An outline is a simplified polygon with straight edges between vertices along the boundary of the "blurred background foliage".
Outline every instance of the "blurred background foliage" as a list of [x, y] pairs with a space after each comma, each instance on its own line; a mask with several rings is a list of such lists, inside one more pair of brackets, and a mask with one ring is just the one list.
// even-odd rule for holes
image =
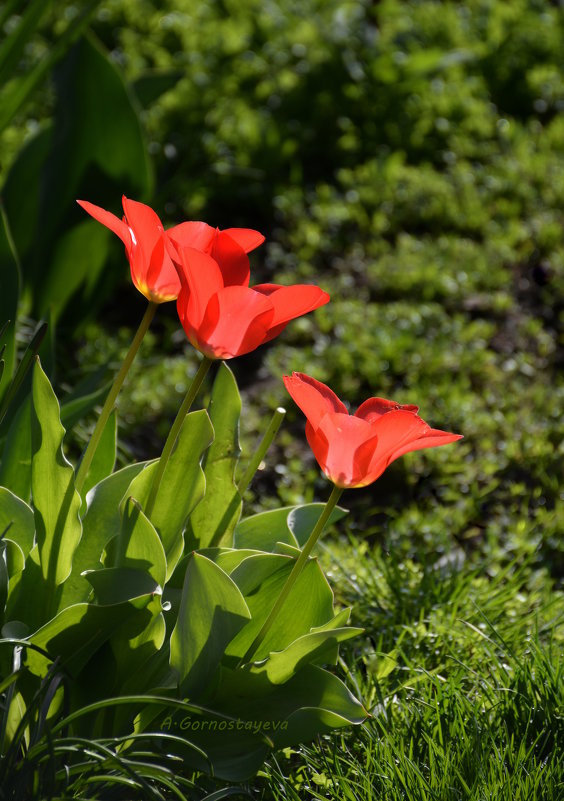
[[[268, 241], [252, 258], [254, 281], [317, 282], [332, 294], [332, 304], [290, 326], [278, 341], [233, 364], [247, 405], [243, 443], [248, 453], [269, 417], [265, 407], [289, 406], [288, 422], [269, 461], [252, 486], [251, 503], [260, 508], [326, 497], [328, 491], [304, 443], [302, 420], [284, 393], [280, 376], [294, 369], [315, 375], [356, 406], [371, 394], [417, 404], [430, 424], [465, 434], [462, 444], [402, 458], [371, 488], [346, 495], [355, 534], [431, 563], [447, 552], [498, 562], [524, 555], [559, 580], [564, 575], [563, 447], [564, 197], [564, 7], [548, 0], [449, 2], [445, 0], [106, 0], [90, 3], [0, 3], [3, 128], [0, 132], [0, 182], [7, 231], [0, 243], [4, 318], [10, 304], [4, 291], [14, 273], [10, 237], [20, 267], [19, 322], [14, 335], [21, 348], [39, 317], [57, 324], [51, 371], [61, 391], [76, 393], [118, 363], [144, 305], [130, 285], [120, 242], [76, 207], [75, 198], [85, 198], [119, 214], [121, 193], [152, 204], [166, 224], [197, 218], [222, 227], [241, 225], [262, 229]], [[197, 361], [176, 321], [174, 303], [162, 308], [120, 403], [122, 458], [156, 456]], [[88, 434], [88, 420], [72, 430], [68, 447], [78, 449]]]

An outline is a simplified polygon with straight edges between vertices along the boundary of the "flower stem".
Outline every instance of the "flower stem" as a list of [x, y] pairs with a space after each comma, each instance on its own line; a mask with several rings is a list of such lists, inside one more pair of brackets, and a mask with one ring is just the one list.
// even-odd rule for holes
[[238, 667], [250, 660], [260, 647], [296, 581], [302, 571], [309, 556], [321, 534], [334, 508], [340, 499], [343, 489], [334, 485], [330, 496], [307, 541], [293, 567], [271, 611], [254, 640], [243, 657], [238, 664]]
[[112, 411], [117, 397], [127, 374], [134, 360], [141, 343], [155, 314], [158, 304], [151, 301], [148, 305], [120, 369], [107, 396], [91, 437], [77, 470], [75, 480], [75, 488], [80, 494], [86, 478], [105, 426]]
[[144, 511], [147, 517], [151, 516], [166, 467], [184, 420], [194, 401], [213, 360], [204, 356], [201, 362], [178, 412], [169, 433], [155, 471]]
[[278, 431], [286, 413], [285, 409], [281, 407], [277, 407], [259, 445], [238, 484], [237, 488], [241, 497], [246, 490], [255, 474], [274, 439]]

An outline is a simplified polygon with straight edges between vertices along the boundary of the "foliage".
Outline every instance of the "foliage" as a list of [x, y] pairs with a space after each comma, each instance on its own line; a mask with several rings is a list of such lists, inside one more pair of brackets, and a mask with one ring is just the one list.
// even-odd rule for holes
[[[270, 518], [259, 515], [239, 521], [241, 500], [233, 478], [239, 455], [237, 434], [241, 403], [233, 375], [225, 365], [219, 366], [208, 409], [187, 414], [162, 477], [162, 487], [147, 516], [157, 462], [131, 463], [115, 473], [116, 421], [110, 418], [84, 484], [83, 497], [77, 492], [73, 468], [61, 451], [64, 434], [58, 401], [38, 360], [33, 371], [31, 406], [31, 458], [17, 473], [29, 472], [25, 497], [18, 497], [9, 486], [0, 488], [2, 624], [3, 730], [6, 797], [27, 797], [41, 773], [39, 766], [45, 754], [54, 754], [49, 781], [63, 789], [79, 768], [75, 767], [78, 738], [92, 738], [97, 771], [115, 762], [119, 773], [126, 763], [140, 782], [145, 769], [135, 756], [143, 740], [165, 748], [159, 780], [166, 781], [166, 765], [177, 756], [188, 779], [193, 771], [208, 771], [225, 780], [242, 780], [257, 770], [270, 749], [289, 746], [342, 725], [361, 722], [366, 714], [361, 704], [337, 677], [320, 665], [337, 661], [338, 644], [360, 631], [346, 625], [350, 610], [333, 613], [333, 595], [315, 559], [309, 561], [252, 661], [243, 659], [269, 614], [289, 574], [316, 506], [283, 510], [278, 519], [279, 535], [274, 536]], [[3, 461], [11, 458], [9, 441], [4, 448]], [[244, 547], [233, 547], [233, 541], [243, 538]], [[66, 731], [64, 743], [53, 736]]]

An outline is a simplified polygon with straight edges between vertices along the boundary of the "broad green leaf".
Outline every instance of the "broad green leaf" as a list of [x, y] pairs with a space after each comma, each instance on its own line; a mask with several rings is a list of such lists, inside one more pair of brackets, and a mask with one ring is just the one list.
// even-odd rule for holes
[[147, 607], [152, 616], [151, 620], [139, 631], [135, 620], [127, 621], [112, 637], [110, 641], [112, 651], [116, 664], [116, 685], [120, 692], [142, 692], [153, 689], [155, 685], [151, 683], [153, 676], [149, 666], [154, 658], [160, 654], [164, 663], [168, 654], [168, 648], [163, 648], [166, 635], [166, 626], [162, 608], [162, 599], [160, 594], [155, 594]]
[[166, 557], [163, 545], [153, 525], [144, 514], [138, 503], [129, 496], [124, 504], [122, 522], [118, 536], [110, 543], [109, 558], [118, 567], [126, 567], [147, 572], [154, 580], [160, 588], [164, 587], [167, 572]]
[[142, 606], [147, 605], [145, 596], [152, 595], [160, 591], [159, 585], [147, 571], [127, 566], [105, 568], [100, 570], [85, 571], [85, 578], [93, 587], [96, 598], [96, 603], [103, 606], [117, 604], [141, 598], [143, 601]]
[[[299, 637], [309, 633], [313, 627], [321, 626], [333, 618], [333, 594], [316, 560], [309, 560], [293, 586], [277, 618], [253, 658], [255, 662], [268, 655], [270, 651], [282, 650]], [[252, 617], [250, 622], [226, 648], [226, 655], [242, 659], [270, 612], [293, 566], [293, 560], [287, 560], [286, 564], [268, 577], [259, 588], [245, 597]]]
[[23, 501], [4, 487], [0, 487], [0, 536], [4, 531], [6, 537], [16, 543], [21, 549], [25, 558], [32, 548], [35, 531], [35, 522], [32, 509]]
[[[269, 681], [273, 684], [283, 684], [298, 672], [305, 664], [320, 663], [335, 663], [338, 644], [346, 640], [361, 634], [364, 629], [351, 627], [340, 627], [335, 624], [335, 619], [325, 626], [316, 628], [307, 634], [297, 639], [282, 651], [272, 652], [264, 664], [258, 667], [253, 666], [252, 670], [258, 673], [265, 673]], [[344, 610], [348, 615], [351, 610]]]
[[33, 373], [32, 428], [32, 489], [37, 539], [42, 575], [53, 591], [70, 575], [73, 556], [81, 537], [82, 530], [79, 515], [81, 501], [74, 485], [74, 470], [63, 454], [62, 445], [65, 432], [60, 422], [59, 404], [48, 379], [37, 360]]
[[[30, 641], [45, 650], [53, 660], [59, 656], [61, 665], [73, 675], [78, 673], [97, 651], [122, 624], [132, 616], [136, 617], [140, 632], [151, 619], [151, 613], [145, 608], [151, 599], [151, 594], [135, 598], [135, 602], [127, 602], [104, 606], [85, 603], [77, 604], [64, 609], [40, 628], [30, 637]], [[29, 649], [26, 654], [25, 662], [31, 672], [40, 676], [44, 674], [49, 662], [42, 655]]]
[[[165, 470], [151, 517], [151, 521], [160, 535], [167, 556], [167, 580], [172, 573], [184, 550], [183, 532], [189, 515], [201, 500], [205, 493], [206, 483], [201, 464], [202, 457], [213, 439], [213, 428], [207, 412], [201, 409], [187, 415], [182, 426], [174, 449]], [[133, 480], [127, 492], [144, 506], [149, 493], [156, 464], [156, 462], [149, 466]]]
[[76, 291], [85, 283], [90, 290], [102, 272], [109, 255], [110, 238], [106, 229], [94, 220], [86, 220], [76, 225], [57, 239], [54, 247], [49, 268], [43, 280], [41, 289], [42, 301], [38, 308], [40, 314], [44, 314], [48, 306], [51, 310], [55, 321]]
[[10, 405], [16, 398], [28, 371], [32, 365], [47, 331], [47, 322], [40, 322], [37, 327], [29, 344], [16, 369], [11, 382], [7, 388], [0, 406], [0, 423], [1, 423]]
[[[317, 666], [307, 665], [285, 684], [272, 685], [262, 676], [243, 670], [221, 669], [220, 680], [216, 693], [205, 705], [216, 712], [203, 719], [199, 716], [170, 717], [174, 725], [175, 720], [183, 721], [183, 735], [206, 752], [211, 760], [215, 777], [231, 781], [241, 781], [252, 776], [266, 755], [264, 739], [268, 738], [274, 750], [308, 742], [317, 736], [345, 727], [362, 723], [367, 717], [367, 711], [338, 678]], [[226, 723], [221, 716], [229, 715], [232, 720]]]
[[[303, 547], [310, 535], [322, 512], [325, 505], [322, 503], [313, 503], [295, 507], [288, 513], [288, 527], [298, 542], [299, 546]], [[346, 516], [347, 510], [337, 506], [332, 512], [327, 525], [329, 526]]]
[[115, 409], [110, 415], [105, 425], [96, 450], [84, 482], [82, 490], [83, 498], [81, 509], [82, 515], [86, 511], [87, 505], [87, 495], [90, 490], [111, 474], [115, 466], [117, 446], [117, 414]]
[[[234, 532], [234, 547], [256, 549], [264, 551], [273, 551], [278, 542], [300, 547], [304, 545], [324, 507], [323, 503], [313, 503], [305, 505], [292, 507], [285, 507], [257, 514], [239, 521]], [[337, 506], [332, 512], [328, 525], [335, 523], [345, 515], [346, 511]]]
[[234, 531], [233, 544], [235, 548], [248, 548], [266, 551], [272, 551], [277, 542], [285, 542], [298, 547], [298, 542], [288, 526], [288, 516], [294, 507], [282, 507], [282, 508], [259, 513], [239, 521]]
[[170, 664], [177, 671], [180, 690], [183, 694], [194, 697], [208, 689], [228, 644], [250, 618], [250, 613], [244, 599], [236, 585], [224, 571], [208, 559], [196, 553], [190, 559], [187, 567], [178, 618], [170, 638]]
[[188, 527], [190, 546], [201, 548], [230, 543], [233, 530], [239, 518], [241, 509], [241, 500], [234, 481], [234, 475], [240, 453], [238, 433], [241, 408], [241, 401], [236, 382], [231, 370], [222, 362], [219, 367], [213, 387], [208, 411], [215, 435], [214, 441], [206, 453], [204, 464], [204, 470], [206, 478], [206, 495], [191, 515]]
[[72, 573], [64, 583], [59, 608], [87, 600], [91, 591], [90, 585], [81, 575], [82, 571], [102, 568], [101, 555], [109, 541], [119, 533], [121, 525], [120, 503], [133, 479], [145, 467], [145, 463], [134, 463], [116, 472], [93, 487], [87, 495], [87, 509], [82, 521], [83, 527], [83, 535], [74, 555]]
[[[289, 557], [285, 555], [256, 552], [251, 552], [251, 554], [230, 571], [230, 575], [245, 596], [249, 595], [255, 591], [264, 581], [281, 569], [287, 569], [288, 565], [293, 566], [293, 561]], [[219, 563], [223, 566], [221, 560]]]

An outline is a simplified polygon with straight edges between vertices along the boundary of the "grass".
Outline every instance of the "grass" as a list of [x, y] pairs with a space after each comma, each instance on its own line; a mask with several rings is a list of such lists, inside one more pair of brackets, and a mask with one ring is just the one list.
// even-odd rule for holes
[[371, 710], [371, 719], [355, 732], [319, 742], [273, 760], [262, 778], [262, 798], [287, 799], [415, 800], [556, 799], [564, 797], [564, 595], [553, 589], [544, 572], [532, 571], [526, 563], [513, 562], [489, 575], [487, 570], [454, 557], [433, 568], [396, 560], [395, 555], [369, 549], [365, 543], [340, 541], [327, 547], [322, 559], [331, 569], [340, 601], [355, 604], [354, 622], [367, 628], [363, 645], [343, 654], [343, 667]]

